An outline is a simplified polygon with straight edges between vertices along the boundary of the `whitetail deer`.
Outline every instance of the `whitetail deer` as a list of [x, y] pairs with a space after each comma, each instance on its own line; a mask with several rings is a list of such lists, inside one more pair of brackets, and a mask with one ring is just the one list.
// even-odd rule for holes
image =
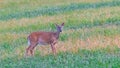
[[56, 44], [60, 34], [61, 31], [62, 33], [62, 29], [64, 25], [64, 23], [60, 24], [62, 25], [57, 25], [56, 23], [56, 27], [57, 31], [55, 32], [46, 32], [42, 31], [38, 32], [33, 32], [29, 35], [27, 39], [28, 39], [28, 44], [29, 46], [26, 50], [26, 54], [27, 56], [29, 52], [30, 54], [31, 55], [33, 56], [33, 51], [35, 47], [39, 44], [43, 45], [50, 44], [53, 52], [55, 56], [56, 52], [55, 44]]

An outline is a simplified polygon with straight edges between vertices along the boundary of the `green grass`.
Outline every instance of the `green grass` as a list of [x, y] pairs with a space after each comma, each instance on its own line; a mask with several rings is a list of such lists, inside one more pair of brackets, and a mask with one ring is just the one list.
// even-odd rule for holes
[[[119, 43], [120, 35], [120, 1], [118, 0], [87, 0], [89, 1], [83, 0], [53, 0], [49, 1], [45, 0], [19, 0], [21, 1], [13, 0], [4, 0], [0, 1], [0, 68], [119, 68], [120, 66], [120, 54], [120, 47]], [[56, 47], [57, 48], [57, 52], [56, 56], [53, 55], [50, 46], [37, 46], [35, 50], [35, 55], [32, 57], [24, 58], [25, 50], [28, 47], [27, 42], [27, 37], [31, 32], [38, 31], [56, 31], [54, 23], [61, 24], [62, 22], [66, 23], [65, 24], [63, 31], [60, 35], [59, 41]]]
[[0, 15], [0, 19], [2, 20], [6, 20], [13, 19], [13, 18], [17, 19], [25, 17], [26, 19], [26, 17], [29, 18], [39, 16], [48, 15], [52, 15], [59, 14], [70, 11], [78, 10], [87, 9], [94, 8], [109, 7], [116, 6], [120, 6], [120, 1], [113, 1], [111, 2], [95, 3], [89, 4], [88, 2], [87, 4], [85, 3], [86, 4], [82, 3], [75, 4], [77, 3], [73, 4], [75, 3], [65, 6], [60, 6], [54, 7], [50, 7], [44, 8], [46, 7], [35, 9], [37, 10], [28, 11], [20, 12], [16, 12], [11, 14], [3, 15], [4, 14]]
[[18, 59], [17, 57], [19, 56], [14, 57], [14, 59], [12, 59], [9, 57], [3, 60], [2, 60], [0, 64], [2, 68], [7, 68], [9, 67], [14, 68], [18, 67], [16, 68], [40, 68], [38, 67], [45, 68], [66, 68], [64, 67], [69, 68], [74, 68], [72, 67], [79, 68], [97, 68], [95, 67], [102, 68], [100, 67], [104, 68], [108, 68], [110, 67], [114, 68], [118, 68], [120, 65], [119, 66], [120, 60], [119, 55], [120, 50], [117, 48], [116, 47], [112, 49], [113, 50], [111, 54], [109, 50], [111, 50], [109, 47], [105, 49], [100, 49], [92, 51], [88, 50], [79, 50], [78, 53], [70, 53], [68, 52], [64, 53], [60, 53], [54, 57], [53, 55], [43, 56], [45, 57], [38, 56], [27, 58], [22, 58]]

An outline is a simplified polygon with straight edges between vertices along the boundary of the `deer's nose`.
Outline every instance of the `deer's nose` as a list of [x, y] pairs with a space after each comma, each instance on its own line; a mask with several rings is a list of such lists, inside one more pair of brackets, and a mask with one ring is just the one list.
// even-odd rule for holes
[[62, 30], [59, 31], [62, 32]]

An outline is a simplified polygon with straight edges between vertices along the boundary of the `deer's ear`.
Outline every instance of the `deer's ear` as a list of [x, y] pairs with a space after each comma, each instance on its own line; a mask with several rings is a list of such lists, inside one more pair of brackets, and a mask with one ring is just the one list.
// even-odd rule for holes
[[64, 23], [62, 23], [61, 26], [64, 26]]

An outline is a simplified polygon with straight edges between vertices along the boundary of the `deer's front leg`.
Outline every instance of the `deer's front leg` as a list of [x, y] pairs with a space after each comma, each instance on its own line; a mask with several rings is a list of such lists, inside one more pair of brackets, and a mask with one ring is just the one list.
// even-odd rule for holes
[[54, 55], [56, 54], [56, 46], [55, 48], [56, 41], [55, 43], [51, 43], [51, 47]]

